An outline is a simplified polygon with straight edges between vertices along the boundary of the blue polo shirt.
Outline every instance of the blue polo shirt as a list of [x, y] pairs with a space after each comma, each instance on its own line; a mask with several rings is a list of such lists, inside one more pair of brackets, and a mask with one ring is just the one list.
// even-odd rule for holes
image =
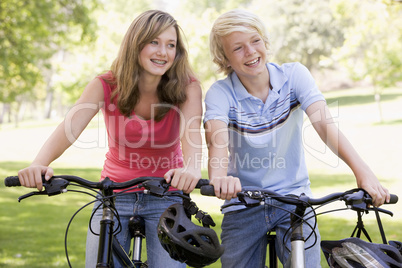
[[215, 82], [207, 92], [205, 98], [206, 110], [204, 118], [204, 123], [212, 119], [222, 120], [228, 125], [229, 137], [229, 156], [228, 175], [236, 176], [241, 180], [242, 186], [252, 186], [272, 190], [281, 194], [299, 194], [304, 193], [311, 196], [310, 183], [306, 166], [302, 140], [303, 113], [309, 105], [317, 101], [325, 100], [308, 69], [300, 63], [287, 63], [280, 66], [273, 63], [267, 63], [272, 87], [265, 103], [260, 99], [249, 94], [234, 71], [224, 79]]

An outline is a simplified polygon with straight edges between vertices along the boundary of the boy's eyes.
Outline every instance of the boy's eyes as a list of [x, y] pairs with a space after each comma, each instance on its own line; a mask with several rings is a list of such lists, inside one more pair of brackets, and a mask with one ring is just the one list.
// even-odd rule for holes
[[[236, 47], [232, 50], [235, 51], [239, 51], [242, 47], [243, 46], [239, 46], [237, 47]], [[261, 41], [261, 39], [256, 39], [251, 42], [253, 43], [257, 43]]]

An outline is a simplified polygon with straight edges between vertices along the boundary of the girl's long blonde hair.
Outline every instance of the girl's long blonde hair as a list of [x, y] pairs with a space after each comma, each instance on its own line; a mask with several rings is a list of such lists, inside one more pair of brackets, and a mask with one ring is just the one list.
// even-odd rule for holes
[[184, 44], [181, 29], [174, 18], [169, 14], [165, 12], [156, 10], [149, 10], [139, 15], [131, 24], [123, 40], [117, 57], [112, 64], [111, 69], [113, 79], [108, 80], [108, 83], [117, 85], [112, 95], [112, 101], [117, 96], [117, 104], [118, 108], [122, 114], [128, 117], [131, 115], [139, 99], [140, 95], [138, 86], [140, 74], [143, 69], [140, 64], [139, 57], [141, 51], [145, 45], [149, 43], [172, 25], [175, 29], [177, 34], [176, 55], [172, 66], [162, 77], [157, 89], [158, 98], [161, 104], [170, 104], [160, 106], [156, 113], [155, 120], [159, 121], [169, 110], [170, 105], [179, 105], [185, 102], [186, 98], [186, 87], [194, 76], [189, 63], [187, 51]]

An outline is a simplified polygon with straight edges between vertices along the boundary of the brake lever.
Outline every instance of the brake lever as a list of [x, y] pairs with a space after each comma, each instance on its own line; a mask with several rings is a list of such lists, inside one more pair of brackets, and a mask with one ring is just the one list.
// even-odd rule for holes
[[42, 185], [43, 185], [44, 189], [43, 191], [33, 192], [23, 195], [18, 198], [18, 202], [19, 202], [24, 199], [28, 198], [35, 195], [46, 195], [51, 196], [63, 193], [67, 191], [66, 187], [67, 187], [69, 183], [67, 180], [59, 178], [52, 178], [52, 179], [48, 181], [44, 181]]
[[369, 210], [374, 211], [372, 210], [377, 210], [380, 212], [393, 216], [393, 212], [378, 207], [374, 208], [369, 205], [372, 205], [372, 200], [370, 196], [364, 190], [360, 190], [356, 192], [355, 192], [345, 195], [343, 199], [345, 202], [347, 206], [356, 211], [363, 211], [367, 213], [368, 213]]
[[260, 203], [263, 202], [263, 197], [261, 197], [261, 193], [260, 192], [256, 192], [249, 191], [245, 192], [241, 192], [237, 193], [237, 194], [239, 201], [248, 207], [254, 207], [262, 204]]
[[[390, 215], [392, 217], [393, 216], [393, 212], [380, 208], [376, 207], [376, 210], [380, 212]], [[370, 210], [375, 210], [374, 208], [370, 208]]]
[[18, 198], [18, 202], [20, 202], [24, 199], [28, 198], [35, 195], [45, 195], [48, 193], [43, 193], [43, 191], [39, 192], [31, 192], [23, 195]]
[[164, 196], [166, 192], [167, 192], [169, 188], [169, 184], [165, 182], [165, 181], [163, 178], [159, 180], [155, 179], [145, 181], [140, 185], [145, 188], [144, 192], [145, 194], [149, 194], [160, 197]]

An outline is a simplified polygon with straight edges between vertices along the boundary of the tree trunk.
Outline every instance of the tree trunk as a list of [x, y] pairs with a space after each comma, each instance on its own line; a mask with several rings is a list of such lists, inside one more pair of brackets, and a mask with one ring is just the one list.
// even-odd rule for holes
[[45, 106], [44, 115], [45, 119], [49, 119], [51, 117], [52, 109], [52, 105], [54, 97], [54, 93], [52, 77], [54, 72], [52, 67], [46, 75], [46, 93]]
[[2, 109], [0, 109], [0, 126], [3, 122], [3, 120], [5, 112], [5, 104], [3, 103], [1, 103], [2, 107]]
[[54, 94], [53, 89], [49, 88], [47, 88], [47, 93], [45, 101], [45, 113], [44, 115], [45, 119], [49, 119], [51, 116], [52, 110], [53, 96]]
[[27, 107], [27, 103], [24, 101], [20, 101], [18, 112], [17, 114], [17, 118], [18, 122], [20, 122], [24, 120], [25, 112]]
[[382, 123], [383, 123], [383, 116], [382, 112], [381, 99], [381, 94], [378, 92], [376, 92], [374, 97], [378, 107], [379, 117], [379, 122]]
[[381, 91], [382, 91], [380, 86], [376, 83], [376, 79], [372, 79], [373, 83], [374, 94], [374, 98], [378, 108], [379, 123], [383, 123], [382, 107], [381, 104]]

